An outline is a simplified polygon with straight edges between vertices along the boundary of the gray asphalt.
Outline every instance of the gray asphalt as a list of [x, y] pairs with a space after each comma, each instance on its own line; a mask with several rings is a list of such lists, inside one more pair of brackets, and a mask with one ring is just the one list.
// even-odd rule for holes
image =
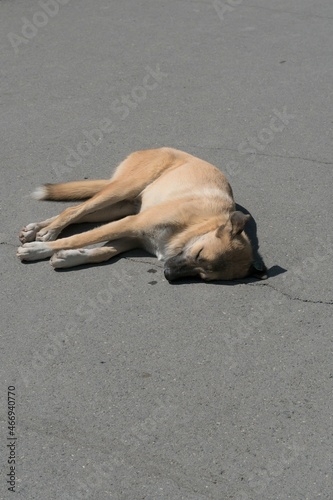
[[[1, 295], [2, 315], [1, 354], [1, 395], [2, 451], [0, 498], [49, 499], [295, 500], [332, 499], [333, 374], [332, 353], [332, 81], [333, 3], [329, 0], [228, 0], [222, 1], [86, 0], [1, 0], [0, 4], [1, 140]], [[171, 285], [164, 280], [162, 265], [153, 257], [135, 252], [106, 265], [83, 267], [67, 272], [55, 272], [47, 261], [23, 265], [15, 257], [20, 227], [55, 214], [68, 205], [34, 201], [28, 194], [41, 183], [84, 178], [108, 178], [114, 168], [130, 151], [164, 145], [180, 148], [212, 162], [228, 175], [238, 203], [254, 215], [261, 253], [269, 270], [269, 280], [237, 283], [231, 285], [194, 282]], [[12, 437], [8, 428], [7, 387], [14, 385], [16, 426]], [[9, 452], [15, 453], [14, 493], [8, 490]]]

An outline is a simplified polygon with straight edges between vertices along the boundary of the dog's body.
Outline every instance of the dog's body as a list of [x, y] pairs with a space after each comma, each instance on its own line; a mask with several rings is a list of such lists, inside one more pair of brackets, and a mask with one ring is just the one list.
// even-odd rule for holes
[[[250, 216], [236, 210], [232, 190], [226, 178], [216, 167], [187, 153], [175, 149], [163, 147], [159, 149], [134, 152], [121, 163], [110, 180], [73, 182], [47, 185], [37, 189], [34, 196], [39, 199], [61, 200], [90, 198], [85, 202], [65, 210], [58, 216], [36, 224], [30, 224], [21, 231], [20, 239], [23, 244], [18, 250], [18, 257], [22, 260], [37, 260], [51, 257], [51, 264], [56, 268], [69, 267], [92, 262], [103, 262], [122, 252], [135, 248], [143, 248], [165, 261], [164, 274], [169, 281], [185, 276], [198, 275], [205, 280], [242, 278], [252, 273], [253, 253], [250, 242], [243, 229]], [[109, 222], [107, 224], [87, 232], [66, 238], [56, 239], [60, 232], [70, 224], [79, 222]], [[106, 246], [92, 249], [81, 248], [91, 244], [109, 241]]]

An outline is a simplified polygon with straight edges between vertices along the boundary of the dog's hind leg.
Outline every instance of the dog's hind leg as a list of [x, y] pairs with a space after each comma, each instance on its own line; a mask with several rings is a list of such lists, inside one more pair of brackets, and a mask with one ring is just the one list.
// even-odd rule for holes
[[135, 203], [130, 201], [125, 200], [115, 204], [85, 215], [83, 216], [75, 222], [76, 224], [83, 223], [108, 222], [111, 222], [117, 220], [126, 216], [135, 214], [136, 210]]
[[[109, 222], [135, 213], [135, 207], [133, 203], [125, 201], [116, 204], [83, 216], [74, 223], [82, 223]], [[38, 231], [50, 225], [58, 216], [53, 217], [38, 223], [30, 223], [21, 230], [19, 234], [19, 238], [22, 244], [33, 241], [35, 241]]]
[[48, 226], [51, 222], [55, 220], [57, 216], [45, 220], [38, 223], [30, 223], [26, 226], [22, 228], [19, 234], [19, 239], [22, 244], [29, 242], [34, 241], [38, 232], [39, 231], [43, 228]]
[[157, 150], [140, 151], [132, 154], [123, 162], [118, 167], [113, 177], [107, 186], [87, 201], [76, 206], [65, 209], [61, 214], [46, 227], [40, 230], [36, 237], [36, 241], [50, 241], [55, 240], [61, 231], [70, 224], [76, 222], [86, 215], [124, 200], [134, 201], [139, 196], [145, 187], [151, 183], [166, 170], [176, 166], [178, 161], [183, 161], [182, 157], [179, 160], [173, 151], [168, 148], [162, 148]]

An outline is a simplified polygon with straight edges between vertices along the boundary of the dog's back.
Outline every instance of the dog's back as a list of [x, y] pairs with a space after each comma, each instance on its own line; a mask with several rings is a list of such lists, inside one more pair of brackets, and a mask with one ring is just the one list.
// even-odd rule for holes
[[169, 148], [163, 148], [168, 150], [170, 160], [169, 165], [152, 183], [148, 184], [142, 193], [141, 197], [142, 201], [142, 210], [154, 206], [159, 205], [166, 201], [176, 201], [188, 199], [197, 199], [199, 204], [205, 201], [210, 200], [213, 212], [216, 204], [221, 205], [223, 210], [234, 210], [234, 203], [232, 190], [225, 176], [217, 168], [205, 161], [197, 158], [187, 153]]

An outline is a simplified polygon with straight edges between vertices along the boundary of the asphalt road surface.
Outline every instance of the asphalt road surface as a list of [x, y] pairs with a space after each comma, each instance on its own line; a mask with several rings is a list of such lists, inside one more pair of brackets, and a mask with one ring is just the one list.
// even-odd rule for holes
[[[295, 500], [332, 499], [333, 374], [332, 353], [332, 161], [332, 82], [333, 4], [331, 0], [117, 0], [0, 0], [1, 146], [1, 409], [2, 435], [0, 498], [44, 499], [187, 500]], [[56, 273], [47, 261], [23, 265], [15, 257], [20, 227], [56, 214], [69, 204], [34, 201], [29, 195], [40, 183], [106, 177], [130, 151], [164, 145], [177, 147], [208, 160], [227, 174], [238, 203], [254, 216], [261, 253], [270, 272], [267, 281], [249, 280], [228, 285], [193, 282], [171, 285], [164, 279], [162, 262], [136, 251], [109, 263]]]

